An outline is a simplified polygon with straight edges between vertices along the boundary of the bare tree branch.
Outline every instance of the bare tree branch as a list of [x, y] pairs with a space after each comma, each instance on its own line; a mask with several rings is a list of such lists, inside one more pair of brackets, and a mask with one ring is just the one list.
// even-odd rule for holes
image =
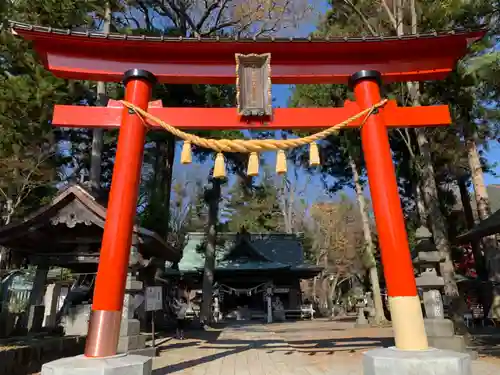
[[344, 4], [349, 7], [352, 11], [356, 13], [361, 20], [362, 20], [366, 27], [372, 35], [373, 36], [377, 36], [377, 32], [376, 31], [370, 23], [368, 19], [361, 10], [356, 7], [352, 2], [351, 0], [343, 0]]
[[382, 4], [391, 23], [395, 31], [398, 29], [398, 23], [393, 13], [390, 9], [386, 1], [387, 0], [381, 0]]

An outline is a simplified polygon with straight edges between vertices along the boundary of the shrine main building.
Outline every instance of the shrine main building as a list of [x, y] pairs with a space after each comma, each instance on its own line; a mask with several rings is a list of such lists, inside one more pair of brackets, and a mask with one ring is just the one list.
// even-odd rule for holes
[[[273, 233], [265, 234], [251, 234], [243, 231], [239, 233], [219, 233], [216, 251], [216, 261], [214, 273], [214, 295], [220, 303], [220, 311], [223, 319], [235, 317], [238, 310], [245, 310], [248, 319], [257, 319], [264, 318], [267, 309], [266, 304], [266, 296], [271, 292], [273, 300], [279, 299], [283, 306], [287, 317], [300, 317], [300, 307], [303, 301], [300, 285], [301, 280], [314, 278], [322, 268], [309, 264], [305, 261], [301, 235], [292, 234]], [[171, 266], [166, 270], [166, 274], [172, 276], [176, 275], [186, 281], [197, 296], [201, 297], [203, 271], [205, 260], [204, 251], [206, 238], [203, 233], [188, 233], [180, 262]]]

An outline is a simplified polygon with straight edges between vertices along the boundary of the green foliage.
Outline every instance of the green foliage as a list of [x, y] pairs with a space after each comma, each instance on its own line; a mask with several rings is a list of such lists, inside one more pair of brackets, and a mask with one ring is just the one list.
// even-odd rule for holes
[[[333, 182], [325, 187], [332, 195], [346, 186], [352, 187], [352, 173], [348, 164], [347, 155], [347, 145], [346, 140], [350, 139], [353, 146], [356, 145], [356, 152], [359, 147], [359, 137], [356, 131], [350, 130], [346, 131], [342, 131], [340, 135], [333, 135], [319, 142], [318, 146], [320, 151], [321, 163], [318, 171], [325, 177], [334, 177]], [[344, 85], [296, 85], [292, 95], [290, 104], [294, 107], [341, 107], [346, 99], [352, 99], [352, 95]], [[309, 169], [309, 156], [305, 149], [295, 149], [290, 154], [296, 163], [309, 170], [310, 173], [317, 172], [317, 168]], [[301, 136], [305, 134], [298, 133]]]
[[[433, 162], [440, 191], [443, 212], [450, 213], [456, 202], [455, 196], [449, 193], [447, 186], [468, 171], [467, 153], [463, 144], [464, 138], [474, 136], [479, 147], [487, 151], [488, 141], [498, 137], [498, 89], [493, 89], [497, 78], [496, 59], [490, 48], [497, 40], [492, 32], [484, 41], [474, 47], [471, 60], [465, 59], [454, 74], [444, 81], [421, 84], [422, 103], [426, 105], [433, 104], [450, 103], [454, 122], [452, 127], [436, 129], [426, 129], [427, 136], [430, 140]], [[332, 0], [330, 9], [314, 34], [320, 37], [328, 36], [395, 35], [396, 31], [393, 20], [383, 6], [373, 8], [373, 2], [365, 0]], [[427, 32], [433, 30], [446, 30], [458, 27], [477, 27], [481, 24], [492, 22], [498, 17], [498, 1], [491, 2], [485, 1], [464, 2], [460, 0], [437, 1], [417, 1], [417, 16], [418, 32]], [[390, 132], [391, 147], [393, 151], [400, 192], [407, 217], [412, 220], [417, 219], [415, 205], [415, 187], [421, 162], [416, 144], [415, 135], [412, 130], [397, 130]], [[331, 137], [320, 143], [322, 160], [321, 172], [327, 181], [329, 177], [334, 177], [333, 182], [327, 186], [331, 193], [350, 186], [352, 177], [346, 161], [346, 152], [351, 147], [359, 166], [363, 168], [359, 138], [359, 133], [349, 130], [344, 133], [349, 135], [348, 144], [343, 136]], [[292, 106], [342, 106], [345, 99], [351, 98], [351, 94], [345, 88], [335, 85], [296, 85], [292, 101]], [[409, 95], [406, 85], [395, 84], [387, 87], [385, 95], [396, 100], [402, 105], [408, 105]], [[411, 33], [410, 11], [403, 12], [403, 32]], [[299, 164], [306, 165], [307, 155], [300, 151], [293, 156]], [[484, 170], [491, 173], [494, 166], [483, 157], [482, 161]]]
[[[38, 58], [27, 42], [11, 34], [6, 26], [0, 30], [0, 160], [0, 203], [4, 223], [10, 222], [14, 218], [44, 203], [55, 190], [57, 182], [61, 180], [62, 168], [68, 160], [59, 153], [57, 140], [50, 126], [53, 104], [58, 103], [74, 103], [74, 94], [66, 81], [56, 78], [46, 71], [38, 62]], [[21, 0], [7, 2], [0, 10], [4, 27], [8, 18], [12, 19], [57, 27], [70, 27], [87, 24], [90, 20], [88, 14], [97, 9], [99, 1], [60, 1], [44, 0], [36, 3]]]
[[238, 232], [243, 228], [252, 233], [279, 232], [284, 230], [283, 216], [280, 205], [279, 198], [279, 192], [277, 188], [275, 179], [266, 171], [259, 184], [254, 185], [250, 189], [247, 183], [237, 180], [232, 186], [229, 192], [229, 197], [226, 205], [225, 210], [229, 217], [228, 225], [229, 231]]

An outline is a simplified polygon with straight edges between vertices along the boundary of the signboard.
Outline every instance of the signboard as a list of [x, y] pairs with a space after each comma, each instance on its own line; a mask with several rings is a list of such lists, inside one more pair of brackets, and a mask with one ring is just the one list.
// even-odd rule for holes
[[161, 310], [163, 309], [162, 298], [162, 287], [160, 286], [152, 286], [146, 288], [146, 311], [156, 311]]
[[240, 116], [272, 116], [272, 110], [271, 82], [270, 71], [270, 60], [271, 56], [269, 53], [260, 55], [252, 54], [248, 55], [236, 54], [236, 62], [237, 66], [236, 70], [237, 78], [236, 87], [237, 91], [236, 95], [238, 112]]

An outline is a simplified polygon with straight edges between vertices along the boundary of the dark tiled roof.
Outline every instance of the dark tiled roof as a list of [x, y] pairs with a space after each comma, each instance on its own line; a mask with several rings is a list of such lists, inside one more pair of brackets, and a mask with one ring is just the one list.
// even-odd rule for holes
[[437, 31], [419, 34], [409, 34], [401, 36], [387, 36], [349, 37], [328, 37], [318, 38], [314, 37], [302, 38], [295, 38], [291, 37], [287, 38], [273, 37], [245, 38], [240, 38], [236, 37], [230, 38], [226, 37], [222, 38], [217, 36], [213, 37], [179, 37], [159, 36], [131, 35], [115, 33], [103, 33], [90, 30], [86, 31], [54, 28], [50, 27], [33, 25], [14, 21], [9, 21], [9, 25], [13, 29], [50, 33], [57, 35], [68, 35], [89, 38], [118, 40], [170, 42], [174, 41], [199, 42], [264, 42], [293, 42], [297, 43], [312, 42], [331, 42], [335, 43], [342, 42], [355, 42], [410, 39], [425, 38], [435, 38], [435, 37], [469, 33], [475, 31], [487, 30], [483, 27], [471, 29], [463, 28], [437, 32]]
[[[223, 269], [272, 269], [305, 267], [300, 235], [292, 234], [250, 234], [249, 245], [257, 252], [263, 256], [266, 260], [258, 259], [246, 259], [240, 263], [235, 259], [230, 261], [226, 260], [229, 253], [233, 251], [238, 244], [237, 233], [221, 233], [219, 239], [223, 240], [223, 244], [219, 246], [216, 253], [217, 255], [216, 267]], [[183, 251], [183, 256], [179, 264], [180, 271], [190, 271], [203, 268], [204, 262], [204, 256], [200, 250], [205, 240], [204, 233], [189, 233], [187, 236], [187, 241]]]

